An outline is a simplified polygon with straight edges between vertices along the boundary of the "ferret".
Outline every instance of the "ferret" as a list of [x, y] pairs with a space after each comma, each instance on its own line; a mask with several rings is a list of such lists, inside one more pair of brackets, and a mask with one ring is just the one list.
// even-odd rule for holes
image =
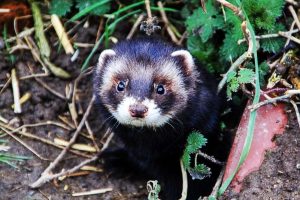
[[[94, 91], [99, 109], [99, 114], [123, 144], [121, 148], [108, 151], [112, 161], [117, 158], [120, 169], [128, 167], [135, 172], [145, 175], [150, 180], [157, 179], [162, 188], [161, 199], [174, 200], [180, 198], [182, 189], [182, 177], [180, 167], [180, 160], [185, 147], [187, 136], [194, 130], [200, 131], [208, 140], [208, 146], [212, 145], [212, 149], [217, 148], [216, 141], [218, 137], [216, 133], [220, 108], [220, 99], [217, 94], [216, 85], [214, 79], [210, 77], [206, 71], [196, 63], [190, 52], [182, 48], [156, 38], [141, 38], [119, 42], [111, 49], [106, 49], [100, 54], [94, 74]], [[197, 199], [200, 194], [210, 194], [205, 188], [210, 187], [207, 181], [193, 181], [189, 178], [188, 199]]]

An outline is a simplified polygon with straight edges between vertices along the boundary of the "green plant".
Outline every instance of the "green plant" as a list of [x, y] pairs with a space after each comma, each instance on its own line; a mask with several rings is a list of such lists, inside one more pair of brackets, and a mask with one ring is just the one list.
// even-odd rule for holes
[[[208, 176], [212, 175], [211, 174], [210, 168], [203, 164], [199, 164], [197, 160], [198, 152], [202, 147], [206, 145], [207, 141], [207, 140], [202, 134], [197, 131], [192, 131], [194, 132], [191, 132], [187, 139], [187, 143], [182, 158], [183, 165], [184, 167], [189, 173], [193, 179], [199, 179], [201, 180]], [[194, 162], [191, 161], [192, 157], [194, 157]]]
[[75, 5], [79, 9], [79, 13], [85, 14], [89, 13], [95, 15], [102, 15], [110, 11], [110, 0], [51, 0], [50, 7], [50, 13], [52, 14], [56, 14], [59, 16], [64, 16], [70, 12], [72, 6]]
[[[7, 41], [8, 34], [7, 33], [7, 28], [6, 24], [4, 24], [3, 33], [2, 31], [3, 38], [5, 42], [6, 52], [9, 52], [11, 48], [10, 49], [10, 45]], [[16, 60], [16, 57], [12, 54], [9, 53], [9, 56], [5, 57], [5, 58], [9, 60], [11, 64], [14, 64]]]
[[[230, 61], [234, 60], [241, 55], [247, 50], [247, 43], [239, 40], [245, 39], [241, 27], [242, 19], [237, 16], [232, 10], [226, 8], [222, 11], [221, 5], [212, 0], [205, 1], [206, 9], [205, 13], [201, 7], [192, 6], [197, 4], [189, 2], [182, 10], [183, 17], [186, 17], [186, 25], [189, 36], [187, 40], [187, 47], [195, 57], [197, 57], [206, 67], [209, 72], [214, 73], [225, 73]], [[247, 13], [249, 21], [252, 25], [256, 34], [261, 35], [273, 33], [286, 29], [284, 28], [281, 17], [285, 1], [283, 0], [243, 0], [239, 6]], [[259, 41], [260, 47], [259, 51], [267, 53], [277, 53], [284, 45], [284, 38], [266, 38]], [[232, 92], [236, 91], [240, 84], [245, 82], [239, 82], [236, 75], [232, 75], [233, 79], [228, 81], [229, 85], [227, 91], [231, 99]], [[260, 63], [260, 74], [265, 75], [268, 69], [264, 63]], [[232, 4], [237, 5], [237, 0], [229, 0]], [[260, 82], [264, 83], [261, 77]], [[253, 65], [248, 65], [252, 67], [253, 69]]]
[[229, 72], [227, 76], [227, 91], [226, 89], [227, 96], [230, 100], [232, 97], [232, 92], [237, 92], [238, 89], [241, 84], [252, 83], [250, 82], [254, 81], [255, 73], [252, 69], [244, 68], [241, 69], [237, 71], [239, 72], [233, 71]]
[[148, 196], [148, 200], [159, 200], [159, 193], [161, 189], [161, 187], [158, 182], [157, 180], [153, 181], [148, 181], [147, 184]]
[[6, 140], [2, 140], [1, 138], [0, 142], [0, 164], [3, 163], [4, 163], [14, 168], [18, 168], [15, 164], [14, 162], [19, 161], [17, 162], [21, 162], [27, 159], [31, 159], [29, 157], [23, 156], [19, 156], [14, 154], [6, 153], [2, 153], [1, 151], [4, 151], [8, 149], [8, 146], [4, 145], [8, 142]]
[[[251, 145], [253, 137], [255, 122], [257, 114], [257, 110], [255, 110], [250, 112], [250, 115], [248, 125], [247, 133], [244, 144], [237, 167], [235, 169], [230, 175], [222, 184], [218, 191], [218, 196], [221, 196], [225, 191], [233, 179], [235, 175], [246, 158], [250, 150]], [[260, 88], [259, 73], [259, 69], [256, 43], [255, 36], [256, 36], [253, 27], [250, 22], [246, 11], [242, 8], [242, 12], [246, 19], [246, 25], [250, 31], [251, 39], [253, 46], [252, 52], [254, 56], [255, 76], [256, 81], [255, 82], [255, 93], [254, 98], [252, 104], [253, 105], [257, 104], [259, 102], [260, 94]], [[241, 7], [242, 4], [241, 4], [240, 0], [236, 0], [237, 4]]]

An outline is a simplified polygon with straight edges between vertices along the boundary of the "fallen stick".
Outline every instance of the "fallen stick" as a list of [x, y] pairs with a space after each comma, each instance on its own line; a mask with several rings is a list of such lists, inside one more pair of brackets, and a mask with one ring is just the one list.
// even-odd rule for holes
[[[83, 127], [88, 116], [90, 112], [92, 107], [95, 100], [95, 96], [93, 96], [79, 125], [78, 126], [69, 143], [57, 157], [45, 170], [41, 175], [41, 177], [36, 181], [29, 186], [32, 188], [37, 188], [49, 181], [60, 176], [65, 175], [65, 172], [63, 171], [60, 173], [54, 175], [53, 176], [51, 171], [56, 167], [56, 166], [63, 158], [72, 145], [74, 144], [80, 132]], [[97, 159], [97, 156], [95, 156], [88, 160], [84, 161], [83, 163], [87, 162], [87, 161], [91, 162]], [[76, 170], [69, 172], [69, 173], [73, 172], [77, 170], [77, 167]], [[79, 167], [79, 168], [83, 166], [83, 165]]]
[[14, 108], [14, 112], [16, 113], [20, 113], [22, 112], [21, 107], [20, 99], [19, 82], [17, 78], [16, 71], [14, 67], [11, 71], [11, 77], [13, 94], [14, 104], [15, 105]]

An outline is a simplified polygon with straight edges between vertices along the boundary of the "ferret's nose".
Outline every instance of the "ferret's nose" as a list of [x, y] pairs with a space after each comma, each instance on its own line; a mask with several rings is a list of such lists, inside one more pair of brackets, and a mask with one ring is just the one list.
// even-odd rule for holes
[[148, 109], [145, 105], [141, 104], [132, 104], [134, 105], [130, 105], [129, 108], [130, 115], [133, 117], [140, 118], [144, 118], [146, 113], [147, 113]]

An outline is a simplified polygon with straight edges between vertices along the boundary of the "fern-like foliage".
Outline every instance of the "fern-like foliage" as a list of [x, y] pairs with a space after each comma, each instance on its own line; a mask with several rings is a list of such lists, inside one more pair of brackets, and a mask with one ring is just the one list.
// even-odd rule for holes
[[157, 180], [151, 181], [151, 180], [147, 182], [148, 198], [148, 200], [159, 200], [159, 192], [161, 191], [161, 187], [158, 182]]
[[[285, 1], [283, 0], [243, 0], [242, 5], [248, 15], [249, 19], [255, 30], [258, 35], [261, 34], [277, 33], [280, 30], [284, 29], [281, 23], [276, 23], [277, 18], [282, 15], [282, 11]], [[237, 41], [243, 38], [243, 34], [240, 26], [242, 21], [229, 9], [225, 9], [227, 19], [226, 34], [223, 45], [221, 48], [221, 54], [224, 56], [225, 60], [229, 60], [237, 58], [243, 52], [244, 52], [246, 47], [242, 44], [238, 45]], [[281, 38], [269, 38], [261, 41], [261, 46], [263, 51], [272, 53], [276, 52], [283, 47], [285, 41]], [[234, 4], [236, 0], [230, 0], [228, 1]]]
[[237, 92], [238, 89], [241, 83], [242, 84], [250, 83], [254, 80], [255, 74], [255, 72], [251, 69], [245, 68], [243, 68], [239, 70], [238, 73], [234, 71], [229, 72], [227, 76], [227, 84], [228, 82], [227, 91], [227, 95], [230, 100], [232, 97], [232, 92]]
[[59, 16], [63, 16], [67, 14], [70, 10], [73, 4], [73, 0], [51, 0], [50, 7], [50, 12], [51, 14], [55, 14]]
[[[103, 1], [104, 0], [51, 0], [50, 5], [50, 13], [52, 14], [56, 14], [59, 16], [64, 16], [69, 12], [70, 12], [72, 6], [75, 4], [75, 7], [78, 8], [79, 11], [81, 11], [90, 6], [96, 3]], [[106, 13], [110, 10], [110, 4], [109, 2], [97, 7], [90, 12], [90, 14], [97, 15], [102, 15]]]
[[217, 10], [213, 4], [212, 0], [208, 0], [206, 4], [206, 12], [207, 10], [206, 14], [201, 7], [194, 10], [193, 14], [186, 20], [187, 30], [193, 32], [195, 32], [200, 35], [203, 42], [205, 42], [212, 37], [215, 30], [223, 28], [224, 25], [222, 16], [218, 14]]
[[[103, 1], [104, 0], [76, 0], [77, 5], [76, 6], [79, 10], [80, 11], [81, 11], [86, 8], [96, 3]], [[107, 3], [101, 6], [98, 6], [98, 7], [92, 10], [90, 14], [97, 15], [101, 15], [107, 13], [110, 9], [110, 3]]]
[[182, 159], [183, 165], [185, 168], [189, 173], [193, 179], [198, 179], [202, 180], [203, 179], [211, 174], [210, 168], [203, 164], [198, 164], [197, 162], [197, 158], [195, 155], [195, 166], [191, 166], [191, 161], [193, 154], [197, 153], [202, 147], [206, 145], [207, 141], [207, 140], [202, 134], [197, 131], [193, 131], [188, 137], [186, 147], [183, 154]]

